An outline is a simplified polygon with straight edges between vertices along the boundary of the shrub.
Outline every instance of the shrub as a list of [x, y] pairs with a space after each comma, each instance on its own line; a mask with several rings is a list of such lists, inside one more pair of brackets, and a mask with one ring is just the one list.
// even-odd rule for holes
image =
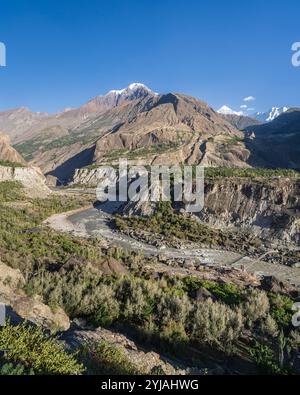
[[277, 361], [276, 362], [276, 357], [274, 352], [269, 346], [260, 344], [259, 342], [256, 342], [254, 346], [250, 349], [250, 354], [254, 361], [262, 371], [264, 373], [275, 375], [283, 374], [287, 373], [282, 369], [281, 369]]
[[266, 318], [270, 310], [270, 306], [268, 297], [266, 293], [258, 290], [250, 290], [247, 296], [246, 300], [243, 304], [243, 310], [244, 316], [249, 327], [250, 327], [258, 320]]
[[270, 311], [272, 316], [278, 325], [279, 327], [284, 328], [291, 326], [293, 313], [292, 307], [293, 305], [293, 301], [288, 297], [284, 295], [276, 294], [269, 294], [269, 296], [271, 307]]
[[6, 363], [0, 367], [0, 375], [34, 375], [34, 371], [31, 369], [27, 369], [23, 366], [25, 365], [19, 364]]
[[192, 335], [194, 339], [203, 344], [207, 343], [212, 346], [216, 346], [223, 350], [231, 346], [233, 342], [239, 338], [243, 327], [243, 321], [242, 312], [231, 308], [223, 304], [209, 300], [200, 303], [197, 302], [193, 318], [193, 330]]
[[124, 350], [103, 340], [96, 343], [86, 344], [83, 346], [80, 354], [81, 358], [87, 367], [87, 373], [95, 375], [137, 375], [141, 373], [137, 367], [132, 363], [127, 355]]
[[8, 322], [0, 331], [0, 349], [7, 350], [5, 358], [8, 362], [15, 363], [20, 363], [28, 369], [33, 369], [34, 372], [41, 374], [79, 374], [83, 372], [83, 366], [77, 362], [74, 355], [66, 353], [55, 337], [46, 336], [40, 328], [29, 326], [25, 323], [14, 326]]

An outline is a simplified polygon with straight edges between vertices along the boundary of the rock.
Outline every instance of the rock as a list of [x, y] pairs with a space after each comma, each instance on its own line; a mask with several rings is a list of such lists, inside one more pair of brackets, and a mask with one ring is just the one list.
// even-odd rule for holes
[[63, 339], [67, 344], [71, 350], [75, 349], [83, 343], [89, 343], [92, 345], [99, 342], [104, 341], [123, 350], [130, 361], [135, 365], [137, 369], [148, 374], [153, 373], [163, 373], [167, 375], [182, 375], [189, 374], [189, 371], [195, 371], [193, 367], [182, 368], [184, 367], [178, 367], [178, 363], [172, 361], [171, 358], [165, 358], [161, 355], [151, 350], [140, 349], [137, 343], [136, 343], [127, 337], [122, 333], [101, 328], [97, 328], [96, 330], [71, 330], [63, 334]]
[[210, 300], [216, 301], [217, 299], [210, 291], [205, 288], [201, 288], [196, 291], [196, 300], [202, 302], [208, 299], [212, 299]]
[[31, 298], [25, 296], [21, 296], [16, 298], [12, 306], [14, 310], [18, 315], [27, 320], [34, 323], [36, 325], [53, 330], [65, 331], [69, 329], [70, 325], [69, 319], [65, 312], [59, 307], [52, 309], [48, 306], [43, 303], [41, 296], [35, 296]]
[[107, 275], [114, 274], [126, 274], [127, 272], [127, 270], [120, 262], [113, 258], [108, 258], [104, 263], [100, 265], [100, 268], [103, 273], [103, 274]]
[[40, 169], [36, 167], [18, 167], [0, 166], [0, 182], [7, 181], [17, 181], [21, 183], [25, 189], [25, 191], [29, 197], [36, 198], [43, 198], [49, 195], [51, 191], [46, 185], [46, 180]]
[[55, 187], [61, 185], [61, 183], [58, 178], [52, 175], [47, 175], [46, 178], [46, 185], [50, 187]]
[[0, 262], [0, 293], [2, 292], [11, 290], [12, 291], [17, 289], [23, 286], [25, 283], [24, 277], [19, 269], [14, 269]]
[[277, 293], [282, 294], [290, 294], [295, 292], [295, 290], [289, 285], [284, 283], [273, 276], [263, 276], [261, 280], [261, 289], [262, 289], [267, 292]]
[[195, 269], [194, 262], [192, 259], [185, 259], [183, 266], [186, 269], [193, 270]]

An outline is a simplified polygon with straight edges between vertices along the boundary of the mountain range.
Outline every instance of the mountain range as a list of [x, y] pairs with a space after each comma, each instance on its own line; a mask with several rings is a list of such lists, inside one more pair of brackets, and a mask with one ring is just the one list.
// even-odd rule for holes
[[249, 118], [260, 122], [263, 123], [271, 122], [272, 121], [285, 112], [289, 110], [289, 107], [273, 107], [269, 110], [265, 112], [258, 112], [246, 114], [242, 111], [236, 111], [225, 105], [224, 104], [217, 112], [222, 115], [227, 116], [236, 116], [240, 117]]
[[252, 115], [252, 117], [264, 123], [270, 122], [274, 120], [279, 116], [289, 110], [289, 108], [287, 107], [272, 107], [269, 111], [265, 112], [258, 112]]
[[249, 163], [257, 166], [296, 168], [300, 168], [300, 108], [293, 108], [284, 112], [272, 121], [268, 123], [253, 126], [246, 128], [246, 131], [255, 134], [255, 138], [248, 144], [248, 148], [251, 152], [251, 156], [249, 159]]
[[[57, 114], [35, 113], [23, 108], [0, 112], [0, 130], [9, 136], [15, 149], [31, 164], [40, 167], [44, 173], [53, 175], [62, 180], [68, 180], [77, 168], [93, 164], [112, 163], [122, 156], [127, 157], [132, 163], [155, 164], [172, 164], [177, 163], [200, 164], [204, 166], [235, 167], [247, 167], [255, 164], [254, 156], [258, 163], [265, 162], [254, 143], [247, 138], [249, 128], [260, 136], [260, 121], [230, 111], [229, 107], [224, 107], [217, 112], [204, 102], [189, 96], [177, 93], [157, 94], [141, 83], [134, 83], [123, 89], [110, 91], [106, 95], [98, 96], [76, 109], [67, 109]], [[298, 164], [299, 160], [286, 162], [287, 167]], [[273, 125], [274, 120], [267, 125]], [[294, 111], [288, 110], [289, 115]]]

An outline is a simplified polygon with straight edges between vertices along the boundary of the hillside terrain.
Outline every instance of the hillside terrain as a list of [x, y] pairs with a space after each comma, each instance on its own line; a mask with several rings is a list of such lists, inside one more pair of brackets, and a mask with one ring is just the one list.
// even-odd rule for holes
[[296, 108], [287, 111], [270, 123], [253, 126], [246, 128], [247, 131], [255, 133], [256, 138], [248, 142], [247, 146], [251, 153], [249, 160], [249, 164], [257, 164], [270, 167], [300, 168], [300, 148], [299, 144], [300, 140], [300, 110]]
[[245, 130], [245, 129], [255, 125], [260, 125], [262, 122], [254, 118], [243, 115], [231, 114], [226, 114], [222, 116], [236, 128], [239, 130]]

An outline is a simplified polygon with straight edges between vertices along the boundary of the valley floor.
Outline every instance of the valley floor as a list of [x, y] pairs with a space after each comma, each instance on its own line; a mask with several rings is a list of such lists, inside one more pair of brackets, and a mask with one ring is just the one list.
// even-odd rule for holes
[[[94, 207], [82, 208], [78, 210], [53, 215], [44, 222], [53, 229], [57, 231], [66, 232], [81, 237], [103, 237], [111, 243], [125, 249], [137, 252], [142, 253], [146, 256], [163, 256], [168, 259], [187, 260], [191, 258], [196, 259], [199, 263], [199, 267], [205, 265], [211, 267], [226, 267], [240, 269], [242, 268], [248, 272], [260, 276], [274, 276], [281, 281], [300, 287], [300, 268], [291, 267], [284, 265], [266, 262], [259, 258], [250, 257], [233, 252], [216, 249], [204, 249], [187, 247], [185, 248], [177, 249], [164, 246], [158, 247], [137, 240], [114, 229], [112, 221], [113, 217], [112, 213], [118, 208], [118, 203], [108, 203]], [[172, 268], [172, 272], [195, 274], [195, 270], [188, 270], [184, 268]]]

